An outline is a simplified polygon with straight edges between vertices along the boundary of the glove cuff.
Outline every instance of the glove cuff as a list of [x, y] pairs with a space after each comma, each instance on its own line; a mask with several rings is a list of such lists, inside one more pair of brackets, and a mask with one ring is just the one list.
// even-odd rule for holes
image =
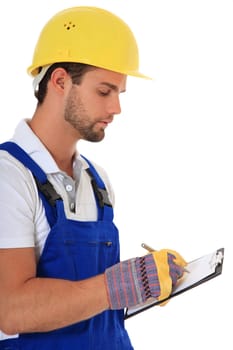
[[110, 309], [121, 309], [127, 307], [134, 306], [143, 302], [152, 297], [157, 297], [160, 293], [160, 288], [157, 275], [157, 271], [152, 254], [140, 258], [132, 259], [117, 264], [109, 268], [105, 272], [105, 278], [109, 301]]
[[137, 275], [135, 263], [135, 259], [131, 259], [117, 264], [109, 268], [105, 272], [105, 278], [109, 300], [110, 308], [113, 309], [122, 309], [126, 307], [135, 305], [141, 303], [142, 299], [140, 291], [140, 287], [137, 279]]

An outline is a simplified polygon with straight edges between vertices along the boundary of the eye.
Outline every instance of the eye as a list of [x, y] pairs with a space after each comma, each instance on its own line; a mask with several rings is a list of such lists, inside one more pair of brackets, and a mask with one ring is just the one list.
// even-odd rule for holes
[[108, 89], [102, 89], [98, 90], [99, 95], [102, 96], [108, 96], [110, 94], [110, 90]]

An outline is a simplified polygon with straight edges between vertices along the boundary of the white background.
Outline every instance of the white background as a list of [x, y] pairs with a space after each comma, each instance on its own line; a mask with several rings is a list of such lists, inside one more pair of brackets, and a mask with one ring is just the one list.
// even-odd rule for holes
[[140, 243], [145, 242], [157, 249], [166, 247], [179, 251], [188, 261], [222, 247], [226, 247], [223, 275], [170, 301], [165, 307], [156, 307], [126, 322], [135, 350], [150, 349], [178, 349], [182, 350], [211, 349], [232, 349], [232, 315], [233, 311], [232, 292], [232, 247], [230, 243], [233, 227], [232, 219], [233, 207], [232, 127], [233, 105], [233, 0], [147, 0], [141, 1], [129, 0], [75, 1], [61, 0], [41, 2], [37, 1], [8, 1], [0, 2], [1, 79], [0, 90], [1, 106], [0, 141], [8, 140], [20, 118], [30, 118], [36, 105], [31, 86], [31, 79], [26, 73], [26, 69], [31, 63], [32, 54], [40, 30], [47, 20], [58, 11], [66, 7], [81, 5], [91, 5], [103, 7], [119, 15], [129, 24], [137, 37], [141, 56], [141, 71], [153, 77], [154, 81], [132, 78], [128, 78], [128, 91], [122, 98], [122, 113], [107, 130], [105, 140], [98, 144], [80, 143], [78, 147], [79, 151], [103, 166], [109, 174], [116, 193], [115, 221], [120, 230], [122, 259], [145, 254]]

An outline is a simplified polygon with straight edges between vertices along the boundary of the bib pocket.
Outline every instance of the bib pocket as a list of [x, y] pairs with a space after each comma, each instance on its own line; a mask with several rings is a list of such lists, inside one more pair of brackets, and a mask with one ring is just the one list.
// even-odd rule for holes
[[51, 231], [46, 241], [45, 246], [38, 264], [37, 273], [39, 277], [44, 277], [61, 278], [71, 280], [79, 280], [91, 277], [102, 273], [110, 266], [116, 264], [119, 260], [119, 242], [118, 231], [114, 224], [110, 222], [79, 222], [68, 220], [62, 225], [54, 226]]

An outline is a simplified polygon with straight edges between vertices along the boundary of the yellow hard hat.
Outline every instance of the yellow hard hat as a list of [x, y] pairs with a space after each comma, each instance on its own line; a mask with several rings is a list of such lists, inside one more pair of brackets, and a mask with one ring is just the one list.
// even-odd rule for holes
[[62, 62], [72, 62], [83, 63], [106, 69], [128, 75], [138, 77], [149, 78], [139, 72], [139, 58], [137, 42], [132, 32], [126, 23], [117, 16], [106, 10], [95, 7], [80, 6], [66, 9], [58, 13], [50, 19], [41, 31], [35, 50], [31, 66], [27, 70], [29, 74], [35, 77], [39, 72], [39, 68], [45, 66], [55, 63]]

